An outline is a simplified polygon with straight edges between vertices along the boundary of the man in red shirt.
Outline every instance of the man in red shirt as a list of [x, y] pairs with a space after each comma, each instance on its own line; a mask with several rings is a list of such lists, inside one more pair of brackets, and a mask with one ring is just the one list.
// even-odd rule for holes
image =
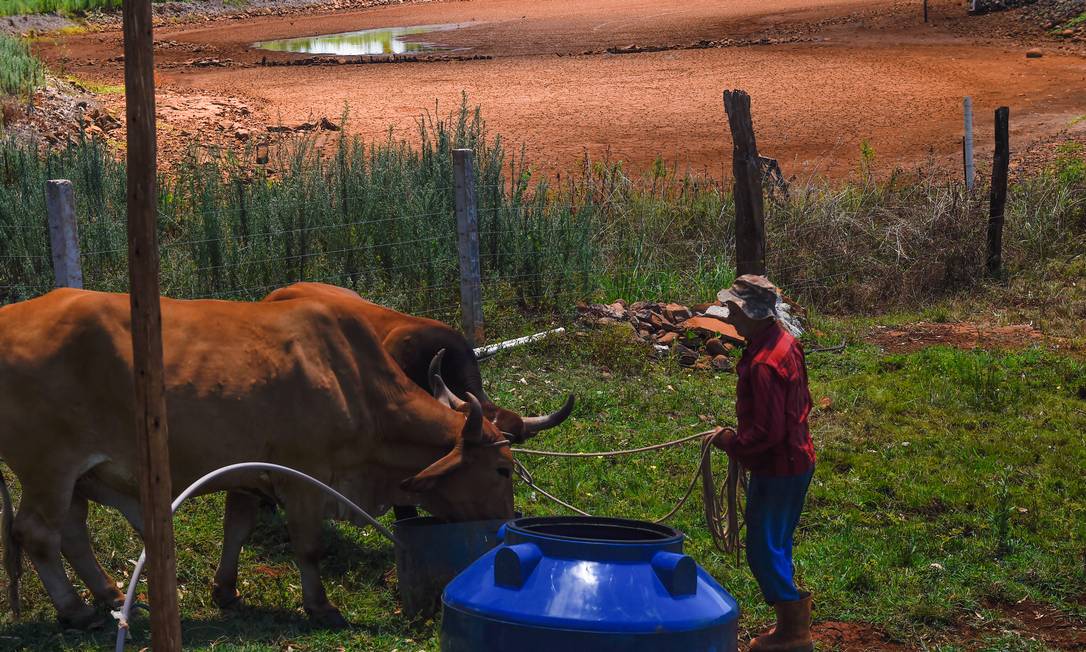
[[804, 354], [800, 343], [777, 322], [778, 289], [763, 276], [745, 275], [738, 278], [730, 289], [719, 292], [718, 301], [728, 309], [728, 316], [718, 317], [733, 325], [748, 343], [738, 366], [736, 410], [738, 429], [720, 428], [712, 441], [750, 471], [746, 510], [746, 557], [765, 599], [776, 608], [776, 627], [751, 642], [750, 652], [805, 652], [815, 649], [810, 635], [811, 595], [795, 587], [792, 554], [793, 538], [814, 469], [815, 456], [807, 422], [811, 404]]

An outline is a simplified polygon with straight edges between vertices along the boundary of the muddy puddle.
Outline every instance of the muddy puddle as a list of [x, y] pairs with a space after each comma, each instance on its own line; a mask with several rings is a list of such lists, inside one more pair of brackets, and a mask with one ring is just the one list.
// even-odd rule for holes
[[452, 49], [433, 43], [424, 37], [429, 34], [456, 29], [460, 25], [451, 24], [447, 25], [427, 25], [383, 28], [316, 36], [254, 42], [253, 47], [259, 49], [282, 52], [351, 56], [384, 55], [448, 51]]

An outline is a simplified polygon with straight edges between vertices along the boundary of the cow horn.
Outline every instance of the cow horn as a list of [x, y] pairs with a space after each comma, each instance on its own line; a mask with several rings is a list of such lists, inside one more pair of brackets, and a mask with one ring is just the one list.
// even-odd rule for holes
[[459, 409], [464, 405], [464, 401], [451, 392], [445, 383], [440, 372], [445, 351], [443, 348], [435, 355], [430, 364], [429, 372], [431, 392], [436, 399], [443, 404], [453, 409]]
[[469, 408], [468, 417], [465, 423], [462, 433], [463, 440], [467, 442], [478, 442], [483, 440], [483, 413], [481, 405], [477, 398], [469, 392], [467, 395]]
[[572, 412], [575, 404], [575, 396], [570, 394], [565, 403], [560, 409], [553, 413], [544, 416], [524, 417], [523, 421], [526, 431], [533, 433], [556, 427], [566, 420]]

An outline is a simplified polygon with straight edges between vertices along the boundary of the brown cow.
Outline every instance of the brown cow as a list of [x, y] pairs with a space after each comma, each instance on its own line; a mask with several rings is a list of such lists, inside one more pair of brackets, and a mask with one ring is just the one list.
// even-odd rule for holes
[[[412, 380], [421, 387], [430, 388], [443, 403], [455, 409], [462, 409], [463, 401], [469, 393], [479, 397], [486, 418], [491, 421], [514, 443], [519, 443], [545, 430], [561, 424], [572, 412], [575, 399], [571, 394], [563, 406], [553, 414], [535, 417], [524, 417], [494, 404], [485, 393], [477, 359], [472, 348], [461, 333], [439, 321], [408, 315], [365, 300], [352, 290], [322, 283], [300, 282], [271, 292], [263, 301], [272, 302], [305, 298], [355, 301], [386, 350]], [[238, 565], [242, 549], [255, 525], [261, 499], [251, 493], [231, 492], [227, 494], [224, 522], [224, 541], [214, 583], [213, 598], [221, 608], [235, 607], [240, 597], [237, 589]], [[411, 508], [396, 506], [397, 519], [414, 515]], [[350, 520], [353, 516], [337, 506], [337, 515]], [[440, 387], [432, 388], [435, 371], [442, 380]], [[438, 369], [430, 368], [436, 360]]]
[[542, 431], [558, 426], [571, 415], [576, 398], [571, 394], [560, 409], [549, 415], [525, 417], [496, 405], [485, 393], [478, 363], [473, 349], [460, 332], [439, 321], [402, 313], [366, 300], [352, 290], [322, 283], [300, 282], [274, 291], [265, 297], [262, 301], [275, 301], [306, 297], [350, 297], [361, 303], [361, 308], [384, 347], [412, 381], [421, 387], [429, 388], [431, 383], [430, 364], [440, 351], [446, 352], [439, 371], [453, 394], [464, 400], [469, 391], [480, 399], [486, 418], [492, 421], [515, 443], [521, 443]]
[[[210, 470], [241, 461], [265, 461], [293, 467], [343, 491], [364, 509], [378, 515], [390, 505], [418, 502], [433, 513], [454, 520], [512, 517], [512, 458], [505, 439], [473, 399], [460, 411], [449, 409], [411, 381], [388, 355], [355, 301], [326, 298], [257, 303], [161, 300], [172, 479], [175, 495]], [[87, 499], [116, 507], [139, 529], [129, 296], [63, 289], [36, 299], [0, 308], [0, 454], [21, 481], [22, 499], [12, 527], [4, 529], [5, 560], [16, 610], [20, 548], [30, 557], [63, 623], [81, 628], [97, 621], [95, 610], [82, 601], [64, 572], [62, 553], [98, 600], [113, 604], [122, 597], [94, 558], [86, 528]], [[335, 626], [346, 622], [325, 595], [318, 568], [322, 516], [330, 511], [332, 498], [296, 480], [254, 471], [225, 477], [208, 486], [207, 491], [245, 489], [276, 497], [283, 504], [301, 576], [304, 608], [316, 622]], [[12, 506], [5, 499], [4, 522], [12, 522]]]

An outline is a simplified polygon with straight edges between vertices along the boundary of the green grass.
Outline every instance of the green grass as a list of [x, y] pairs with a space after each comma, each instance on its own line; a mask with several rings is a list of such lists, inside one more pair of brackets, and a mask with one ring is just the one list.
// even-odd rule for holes
[[1086, 24], [1086, 12], [1082, 12], [1082, 13], [1075, 17], [1071, 19], [1065, 23], [1064, 28], [1073, 28], [1082, 24]]
[[104, 83], [69, 75], [64, 79], [83, 88], [97, 96], [106, 95], [123, 95], [126, 87], [122, 84], [110, 84]]
[[122, 5], [122, 0], [5, 0], [0, 6], [0, 15], [13, 15], [47, 13], [77, 14], [95, 10], [109, 10], [120, 9]]
[[[1086, 489], [1081, 470], [1086, 463], [1086, 371], [1080, 356], [1035, 350], [1013, 353], [933, 349], [910, 355], [883, 355], [859, 339], [876, 322], [1033, 319], [1079, 338], [1086, 311], [1085, 181], [1063, 164], [1011, 186], [1005, 229], [1007, 284], [979, 288], [987, 207], [983, 188], [971, 193], [933, 171], [876, 175], [874, 151], [866, 152], [858, 180], [837, 184], [813, 182], [767, 203], [768, 260], [772, 277], [812, 308], [826, 343], [848, 337], [853, 344], [843, 355], [811, 355], [812, 392], [833, 399], [833, 409], [816, 413], [813, 430], [821, 461], [802, 528], [798, 562], [801, 578], [819, 594], [819, 618], [875, 622], [903, 640], [938, 641], [958, 650], [954, 626], [974, 612], [1026, 597], [1083, 618]], [[448, 117], [423, 116], [416, 141], [341, 139], [331, 157], [320, 156], [309, 137], [272, 149], [267, 166], [254, 165], [255, 152], [193, 151], [159, 186], [163, 289], [170, 295], [253, 299], [299, 278], [349, 285], [371, 298], [415, 312], [453, 317], [458, 295], [451, 153], [457, 146], [474, 148], [488, 333], [514, 335], [567, 318], [576, 299], [706, 300], [732, 278], [734, 205], [719, 184], [658, 164], [647, 179], [630, 178], [617, 161], [590, 162], [559, 181], [542, 179], [465, 105]], [[186, 639], [192, 647], [237, 650], [436, 649], [437, 623], [406, 623], [397, 613], [391, 551], [375, 534], [328, 524], [327, 587], [357, 627], [347, 632], [311, 631], [300, 611], [300, 588], [281, 521], [267, 520], [245, 554], [241, 588], [253, 607], [239, 615], [222, 615], [211, 605], [208, 587], [219, 544], [222, 499], [209, 496], [183, 509], [178, 521], [179, 575]], [[503, 354], [485, 368], [491, 396], [524, 413], [554, 409], [556, 396], [574, 390], [580, 398], [574, 418], [533, 445], [562, 450], [603, 450], [652, 443], [733, 420], [734, 376], [687, 371], [670, 361], [656, 361], [618, 330], [572, 335]], [[126, 286], [123, 167], [100, 142], [84, 142], [47, 154], [0, 139], [0, 301], [20, 300], [48, 290], [53, 282], [42, 192], [45, 178], [70, 178], [75, 183], [86, 286], [119, 291]], [[540, 482], [594, 512], [649, 518], [669, 510], [697, 456], [692, 448], [618, 462], [527, 459]], [[26, 582], [27, 619], [0, 627], [0, 648], [99, 649], [109, 638], [58, 632], [37, 579]], [[689, 551], [737, 595], [747, 612], [744, 628], [755, 629], [770, 618], [746, 570], [712, 552], [695, 500], [677, 515], [675, 525], [690, 535]], [[117, 578], [126, 575], [139, 549], [135, 538], [117, 515], [95, 508], [93, 530], [103, 563]], [[1043, 649], [998, 627], [998, 615], [982, 639], [988, 649]], [[520, 487], [517, 502], [527, 514], [556, 513], [552, 506]], [[859, 315], [835, 321], [820, 314], [857, 308]], [[146, 622], [137, 620], [136, 643], [147, 644]]]
[[[1013, 353], [932, 349], [909, 355], [886, 355], [856, 341], [841, 355], [811, 354], [809, 362], [813, 396], [833, 399], [833, 408], [816, 411], [812, 428], [820, 460], [798, 537], [798, 576], [817, 594], [817, 619], [873, 622], [901, 641], [925, 640], [933, 649], [1048, 650], [1001, 619], [998, 607], [1028, 597], [1082, 621], [1086, 614], [1081, 600], [1086, 581], [1086, 482], [1080, 470], [1086, 465], [1086, 365], [1080, 360], [1036, 349]], [[328, 525], [324, 572], [331, 596], [356, 626], [344, 633], [311, 630], [301, 614], [298, 582], [281, 519], [267, 517], [244, 555], [241, 587], [251, 607], [238, 615], [222, 615], [210, 603], [209, 586], [219, 544], [220, 497], [207, 497], [183, 509], [178, 521], [179, 576], [186, 643], [194, 649], [224, 650], [437, 649], [438, 621], [408, 623], [398, 616], [390, 546], [374, 534], [343, 525]], [[593, 452], [648, 444], [734, 420], [734, 376], [684, 370], [671, 361], [656, 361], [618, 329], [554, 339], [503, 354], [485, 366], [489, 392], [503, 404], [531, 413], [553, 408], [559, 395], [572, 390], [580, 399], [569, 423], [532, 441], [532, 448]], [[696, 446], [618, 460], [524, 459], [542, 485], [593, 513], [651, 519], [665, 513], [679, 496], [696, 462]], [[744, 609], [743, 630], [754, 631], [771, 618], [746, 568], [713, 551], [696, 498], [680, 511], [672, 524], [688, 534], [687, 551], [736, 595]], [[0, 626], [0, 646], [46, 649], [99, 649], [109, 637], [57, 632], [52, 609], [31, 572], [24, 592], [27, 614], [22, 623]], [[134, 537], [118, 516], [96, 508], [92, 527], [102, 562], [117, 578], [124, 577], [139, 549]], [[561, 512], [524, 486], [517, 486], [517, 508], [535, 516]], [[867, 327], [862, 322], [822, 320], [818, 325], [831, 341]], [[978, 611], [989, 620], [976, 639], [964, 639], [956, 624], [975, 621]], [[146, 619], [136, 621], [135, 645], [148, 644]], [[521, 318], [508, 314], [506, 322], [524, 328]]]
[[5, 96], [12, 96], [25, 99], [44, 83], [44, 68], [41, 62], [36, 57], [32, 55], [28, 46], [24, 41], [16, 37], [0, 34], [0, 100]]

